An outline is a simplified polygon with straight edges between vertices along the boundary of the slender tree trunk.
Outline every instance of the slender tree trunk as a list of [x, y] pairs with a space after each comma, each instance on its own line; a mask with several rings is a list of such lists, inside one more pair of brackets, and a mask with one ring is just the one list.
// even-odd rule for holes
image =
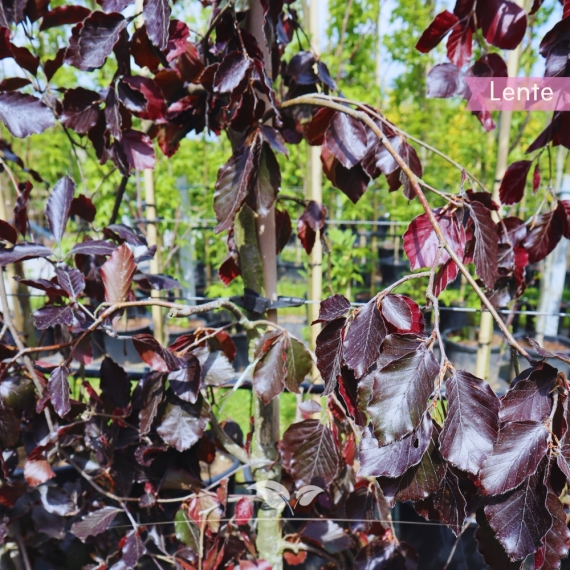
[[[273, 300], [277, 298], [277, 267], [275, 210], [273, 206], [266, 216], [255, 216], [248, 207], [244, 206], [238, 220], [242, 231], [240, 237], [240, 256], [244, 282], [244, 286], [260, 293], [264, 292], [266, 297]], [[253, 459], [268, 464], [272, 464], [271, 468], [263, 467], [254, 470], [254, 479], [259, 482], [268, 480], [279, 481], [281, 469], [278, 450], [279, 432], [279, 398], [266, 405], [255, 394], [254, 409], [254, 432]], [[283, 565], [282, 546], [281, 509], [274, 509], [264, 504], [259, 513], [256, 544], [259, 557], [267, 561], [274, 570], [281, 570]], [[271, 78], [271, 58], [264, 30], [264, 19], [263, 8], [260, 0], [255, 0], [251, 8], [245, 26], [256, 39], [264, 55], [266, 73]], [[267, 319], [277, 323], [277, 311], [268, 311]], [[255, 270], [260, 264], [262, 268], [261, 273]]]
[[[510, 143], [510, 136], [512, 120], [512, 111], [502, 111], [499, 120], [499, 129], [497, 159], [495, 171], [495, 177], [493, 189], [493, 199], [500, 204], [499, 193], [500, 184], [507, 168]], [[488, 312], [483, 312], [481, 316], [476, 365], [476, 376], [490, 381], [489, 375], [490, 359], [493, 334], [493, 316]], [[522, 43], [516, 49], [509, 52], [507, 63], [509, 77], [516, 77], [519, 72]], [[526, 6], [529, 0], [517, 0], [517, 4]], [[491, 383], [496, 388], [497, 381], [495, 377]]]

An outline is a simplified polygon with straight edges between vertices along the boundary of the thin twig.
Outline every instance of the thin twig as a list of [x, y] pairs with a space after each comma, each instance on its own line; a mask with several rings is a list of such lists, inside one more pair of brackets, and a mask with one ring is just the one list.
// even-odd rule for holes
[[344, 42], [349, 19], [353, 3], [353, 0], [349, 0], [345, 12], [343, 19], [342, 24], [339, 40], [339, 44], [336, 51], [335, 56], [338, 61], [338, 68], [336, 78], [336, 84], [338, 85], [341, 76], [343, 63], [342, 58], [342, 54], [344, 46]]

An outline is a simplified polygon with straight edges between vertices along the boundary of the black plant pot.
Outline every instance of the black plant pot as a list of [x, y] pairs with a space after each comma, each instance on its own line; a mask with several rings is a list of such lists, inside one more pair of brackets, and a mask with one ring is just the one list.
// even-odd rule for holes
[[380, 260], [380, 270], [382, 278], [382, 283], [386, 285], [390, 285], [402, 277], [409, 272], [409, 262], [406, 260], [395, 260], [393, 258], [385, 258]]
[[[456, 330], [461, 329], [469, 325], [468, 314], [462, 311], [446, 310], [446, 305], [442, 304], [440, 306], [440, 329], [445, 330], [449, 329]], [[464, 307], [464, 304], [456, 304], [452, 303], [449, 308], [451, 309]]]
[[[136, 350], [131, 339], [114, 338], [110, 336], [106, 335], [104, 344], [107, 355], [117, 363], [123, 366], [127, 364], [136, 364], [141, 362], [140, 356]], [[151, 318], [141, 318], [129, 325], [127, 320], [127, 327], [123, 326], [119, 323], [117, 330], [118, 336], [133, 336], [138, 334], [151, 333]]]
[[[447, 356], [457, 370], [465, 370], [475, 375], [476, 367], [477, 351], [478, 349], [477, 342], [469, 342], [453, 341], [448, 337], [456, 331], [452, 329], [443, 330], [442, 336]], [[504, 352], [499, 372], [499, 378], [508, 378], [510, 367], [508, 352]], [[500, 352], [500, 346], [491, 346], [490, 370], [495, 372], [499, 362]]]

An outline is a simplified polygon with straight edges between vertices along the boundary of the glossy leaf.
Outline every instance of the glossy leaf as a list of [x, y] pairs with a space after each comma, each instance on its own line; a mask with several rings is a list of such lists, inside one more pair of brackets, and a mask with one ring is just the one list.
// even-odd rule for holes
[[498, 540], [512, 560], [518, 560], [534, 552], [542, 546], [542, 541], [552, 525], [552, 518], [546, 506], [547, 490], [542, 480], [544, 473], [540, 468], [535, 474], [527, 478], [519, 487], [505, 495], [498, 497], [485, 507], [485, 513], [490, 526], [495, 533]]
[[166, 50], [169, 38], [169, 29], [171, 9], [168, 0], [145, 0], [143, 6], [143, 14], [148, 36], [154, 45], [160, 50]]
[[478, 543], [478, 549], [485, 561], [492, 569], [503, 570], [520, 570], [522, 566], [523, 560], [512, 562], [504, 549], [497, 539], [494, 532], [490, 526], [485, 515], [483, 508], [479, 508], [476, 513], [476, 520], [479, 526], [475, 531], [475, 537]]
[[446, 382], [446, 395], [448, 403], [448, 410], [440, 440], [441, 453], [446, 460], [463, 471], [476, 475], [487, 457], [493, 450], [499, 431], [499, 415], [500, 402], [488, 384], [482, 380], [465, 371], [456, 371]]
[[402, 295], [396, 294], [389, 294], [382, 299], [381, 306], [381, 312], [384, 319], [388, 325], [394, 327], [396, 333], [413, 333], [417, 334], [423, 332], [425, 324], [423, 316], [418, 305], [411, 299]]
[[349, 323], [347, 332], [345, 333], [343, 347], [344, 359], [348, 367], [354, 371], [357, 378], [363, 376], [377, 359], [380, 353], [381, 345], [387, 333], [386, 326], [378, 308], [376, 299], [372, 299], [369, 303], [360, 308], [354, 317]]
[[132, 279], [136, 269], [133, 253], [125, 243], [117, 248], [103, 265], [100, 270], [105, 289], [105, 300], [110, 303], [119, 303], [125, 301], [131, 288]]
[[69, 398], [70, 394], [70, 390], [68, 378], [69, 372], [68, 368], [64, 366], [59, 366], [54, 369], [50, 376], [47, 387], [51, 402], [55, 410], [60, 417], [64, 417], [71, 409]]
[[548, 431], [542, 423], [529, 421], [509, 422], [502, 427], [494, 450], [487, 458], [481, 469], [480, 477], [483, 493], [487, 495], [496, 495], [503, 494], [517, 487], [527, 478], [535, 474], [541, 461], [546, 454], [548, 446]]
[[71, 326], [74, 322], [74, 316], [72, 307], [68, 305], [54, 306], [56, 305], [47, 305], [34, 312], [32, 316], [36, 327], [40, 330], [45, 330], [56, 325], [64, 325]]
[[317, 358], [317, 366], [325, 384], [325, 394], [329, 394], [333, 391], [337, 384], [337, 379], [340, 374], [342, 358], [342, 332], [346, 322], [346, 318], [339, 318], [327, 323], [317, 337], [315, 353]]
[[77, 299], [81, 294], [85, 288], [85, 279], [82, 273], [75, 269], [70, 268], [64, 264], [60, 264], [55, 270], [58, 283], [69, 295], [73, 299]]
[[45, 483], [56, 476], [56, 475], [41, 448], [35, 448], [27, 457], [24, 466], [24, 477], [29, 486], [34, 487]]
[[359, 447], [360, 467], [359, 475], [363, 477], [388, 477], [393, 478], [400, 477], [411, 467], [420, 462], [430, 443], [433, 426], [430, 416], [426, 412], [421, 419], [418, 428], [401, 439], [385, 445], [380, 445], [371, 429], [365, 429], [364, 434]]
[[284, 467], [293, 476], [297, 488], [313, 484], [323, 487], [330, 485], [336, 475], [339, 468], [339, 462], [338, 445], [330, 428], [324, 425], [318, 420], [309, 419], [291, 425], [284, 434], [281, 449]]
[[498, 252], [498, 244], [499, 238], [495, 223], [491, 216], [491, 212], [482, 204], [478, 202], [473, 202], [471, 206], [471, 212], [474, 225], [475, 243], [473, 259], [479, 276], [488, 288], [493, 288], [498, 275], [498, 268], [497, 264]]
[[73, 28], [68, 48], [65, 57], [65, 62], [83, 71], [90, 71], [102, 67], [118, 40], [122, 31], [127, 26], [127, 21], [121, 14], [114, 12], [107, 14], [96, 10], [88, 17]]
[[163, 416], [160, 424], [156, 431], [165, 442], [180, 451], [185, 451], [197, 443], [201, 437], [208, 422], [208, 418], [203, 409], [201, 402], [194, 404], [183, 402], [168, 404]]
[[529, 252], [529, 263], [535, 263], [545, 258], [556, 246], [560, 240], [563, 234], [565, 226], [565, 214], [563, 206], [559, 204], [557, 209], [538, 216], [533, 227], [524, 240], [523, 247]]
[[479, 21], [486, 40], [492, 45], [501, 49], [515, 49], [522, 41], [526, 31], [527, 25], [527, 18], [524, 9], [519, 6], [514, 2], [506, 0], [494, 0], [482, 6], [477, 4], [477, 17]]
[[350, 169], [363, 159], [367, 151], [367, 136], [364, 127], [360, 121], [342, 112], [337, 112], [334, 116], [328, 128], [325, 133], [324, 143], [330, 151], [345, 168]]
[[230, 93], [239, 88], [246, 78], [251, 69], [251, 62], [242, 52], [234, 51], [224, 57], [217, 70], [215, 75], [213, 87], [215, 92], [220, 93]]
[[383, 368], [371, 372], [361, 380], [362, 387], [367, 386], [367, 397], [363, 397], [365, 392], [359, 388], [359, 394], [360, 406], [366, 409], [369, 414], [375, 435], [383, 445], [400, 439], [419, 426], [427, 406], [428, 399], [434, 388], [434, 381], [439, 371], [439, 366], [432, 352], [422, 344], [416, 351], [411, 352], [392, 362]]
[[319, 318], [311, 324], [319, 322], [323, 323], [327, 323], [346, 315], [351, 306], [350, 301], [340, 294], [335, 294], [320, 302]]
[[502, 204], [508, 205], [518, 203], [523, 198], [527, 178], [532, 162], [528, 160], [521, 160], [510, 165], [507, 169], [503, 178], [499, 191], [500, 197]]
[[466, 88], [466, 84], [464, 75], [460, 68], [451, 63], [436, 64], [429, 72], [426, 79], [427, 87], [427, 98], [448, 98], [457, 95], [463, 95]]
[[120, 511], [120, 509], [110, 506], [106, 506], [96, 511], [91, 512], [81, 520], [76, 522], [72, 525], [71, 532], [78, 538], [84, 542], [88, 537], [98, 535], [107, 530], [117, 515]]
[[38, 134], [55, 125], [55, 121], [52, 111], [42, 102], [36, 97], [15, 91], [16, 92], [4, 92], [0, 93], [0, 119], [12, 135], [19, 138], [24, 138], [32, 134]]
[[184, 366], [178, 370], [171, 372], [168, 376], [170, 386], [175, 395], [184, 401], [194, 404], [197, 400], [200, 392], [201, 374], [201, 369], [199, 361], [195, 356], [191, 355], [189, 359], [184, 362]]
[[550, 529], [543, 539], [543, 545], [544, 551], [542, 564], [538, 564], [538, 557], [535, 553], [535, 568], [543, 570], [553, 570], [561, 567], [561, 559], [566, 558], [570, 547], [570, 533], [566, 521], [566, 513], [560, 499], [553, 493], [549, 491], [546, 502], [546, 506], [552, 517], [553, 523]]
[[95, 255], [111, 255], [117, 248], [116, 244], [103, 240], [88, 240], [77, 244], [70, 250], [70, 255], [78, 254]]
[[424, 32], [415, 46], [417, 50], [423, 53], [427, 53], [436, 47], [450, 30], [460, 21], [456, 15], [446, 10], [442, 11], [444, 12], [439, 13]]
[[67, 175], [56, 183], [48, 199], [46, 207], [46, 214], [50, 229], [56, 241], [60, 244], [63, 237], [68, 219], [72, 200], [75, 189], [75, 184]]
[[69, 24], [75, 24], [81, 21], [90, 15], [90, 9], [77, 5], [63, 5], [55, 8], [50, 11], [43, 16], [40, 31], [44, 31], [53, 27]]
[[445, 475], [442, 479], [440, 485], [433, 498], [433, 505], [438, 512], [442, 521], [453, 531], [456, 536], [460, 535], [462, 531], [462, 527], [466, 516], [466, 510], [467, 502], [460, 488], [458, 477], [448, 468]]

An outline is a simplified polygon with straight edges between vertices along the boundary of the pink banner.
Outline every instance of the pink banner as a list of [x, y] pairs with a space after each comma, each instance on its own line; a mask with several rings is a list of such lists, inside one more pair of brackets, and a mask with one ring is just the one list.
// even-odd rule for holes
[[570, 110], [570, 78], [519, 77], [515, 78], [493, 77], [467, 77], [466, 81], [471, 92], [467, 108], [473, 111], [501, 111], [505, 110], [512, 111], [555, 111]]

